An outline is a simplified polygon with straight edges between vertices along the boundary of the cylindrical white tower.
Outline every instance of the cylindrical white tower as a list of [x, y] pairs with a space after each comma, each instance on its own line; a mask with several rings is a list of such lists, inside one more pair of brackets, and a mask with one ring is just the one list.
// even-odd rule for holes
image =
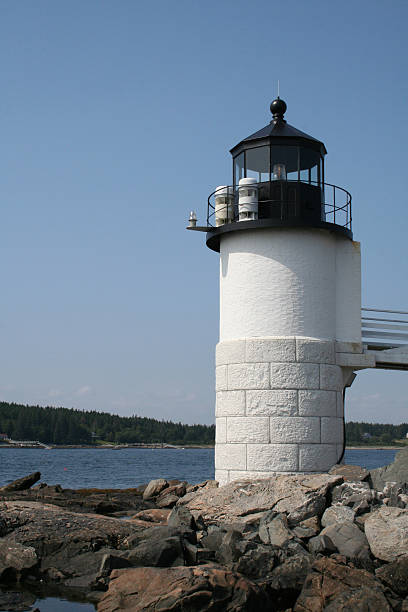
[[[351, 230], [351, 195], [343, 189], [324, 183], [324, 144], [287, 124], [283, 117], [287, 105], [279, 98], [271, 104], [273, 119], [270, 124], [232, 148], [234, 171], [232, 191], [235, 195], [234, 218], [213, 228], [211, 200], [209, 206], [207, 245], [220, 253], [220, 339], [216, 352], [216, 477], [222, 485], [236, 478], [265, 477], [274, 472], [325, 472], [342, 459], [344, 452], [344, 388], [351, 383], [356, 354], [361, 354], [361, 282], [359, 244], [353, 241]], [[255, 190], [256, 201], [241, 207], [242, 187]]]

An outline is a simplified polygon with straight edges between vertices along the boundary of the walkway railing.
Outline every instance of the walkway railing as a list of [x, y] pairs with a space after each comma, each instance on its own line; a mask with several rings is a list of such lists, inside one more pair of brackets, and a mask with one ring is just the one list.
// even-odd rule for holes
[[362, 308], [362, 340], [364, 344], [367, 344], [369, 349], [381, 349], [394, 348], [408, 344], [408, 312], [404, 311], [388, 310], [383, 310], [371, 308]]

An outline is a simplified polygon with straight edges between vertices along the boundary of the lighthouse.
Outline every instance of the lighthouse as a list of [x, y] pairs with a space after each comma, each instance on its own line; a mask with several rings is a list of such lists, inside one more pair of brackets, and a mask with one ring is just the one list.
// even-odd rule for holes
[[219, 340], [216, 349], [216, 419], [215, 476], [221, 485], [236, 479], [269, 477], [272, 473], [325, 472], [342, 460], [344, 453], [344, 392], [355, 378], [355, 370], [374, 366], [374, 358], [364, 353], [361, 336], [361, 278], [360, 245], [352, 239], [351, 194], [343, 187], [326, 182], [325, 165], [326, 148], [323, 142], [291, 126], [285, 119], [287, 104], [278, 97], [270, 104], [271, 122], [232, 147], [232, 179], [229, 184], [216, 187], [208, 200], [206, 225], [198, 226], [196, 212], [191, 212], [189, 229], [206, 232], [206, 245], [220, 256], [220, 317]]

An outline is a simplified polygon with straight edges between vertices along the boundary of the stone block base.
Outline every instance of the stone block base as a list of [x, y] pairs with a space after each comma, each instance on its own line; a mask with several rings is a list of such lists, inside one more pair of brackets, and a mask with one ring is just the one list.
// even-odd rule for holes
[[[222, 485], [236, 478], [266, 478], [275, 472], [326, 472], [340, 459], [343, 449], [343, 391], [345, 383], [341, 362], [348, 363], [343, 354], [340, 364], [336, 357], [336, 341], [292, 337], [288, 338], [250, 338], [221, 342], [217, 346], [216, 450], [215, 454], [216, 478]], [[347, 364], [347, 374], [350, 368]]]

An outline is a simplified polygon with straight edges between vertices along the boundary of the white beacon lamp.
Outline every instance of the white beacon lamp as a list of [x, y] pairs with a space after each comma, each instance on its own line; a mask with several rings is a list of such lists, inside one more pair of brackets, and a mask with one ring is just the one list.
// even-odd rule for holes
[[238, 206], [239, 210], [239, 221], [258, 220], [258, 191], [257, 180], [254, 178], [242, 178], [239, 182], [238, 192], [239, 190], [239, 202]]
[[273, 165], [272, 176], [272, 180], [287, 180], [286, 166], [282, 163], [277, 163]]

